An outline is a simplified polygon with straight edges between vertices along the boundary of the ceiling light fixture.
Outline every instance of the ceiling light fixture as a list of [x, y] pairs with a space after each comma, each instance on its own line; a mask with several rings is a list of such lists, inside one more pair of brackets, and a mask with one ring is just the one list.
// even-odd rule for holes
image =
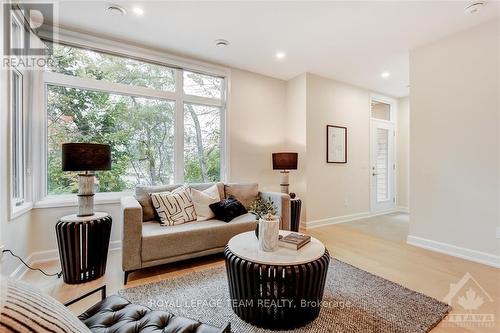
[[380, 76], [385, 79], [390, 77], [391, 76], [390, 72], [386, 71], [385, 71], [381, 73]]
[[475, 14], [481, 10], [484, 6], [485, 5], [485, 1], [475, 1], [470, 3], [464, 8], [464, 12], [466, 15], [470, 15]]
[[286, 54], [284, 52], [280, 51], [278, 51], [275, 55], [276, 59], [281, 60], [285, 58], [286, 56]]
[[114, 4], [110, 4], [106, 9], [108, 13], [118, 16], [125, 16], [127, 13], [126, 9], [118, 5]]
[[229, 41], [228, 41], [224, 39], [216, 39], [215, 41], [215, 45], [218, 47], [225, 47], [229, 45]]
[[132, 6], [132, 10], [137, 16], [141, 16], [144, 15], [144, 9], [140, 7], [136, 6], [134, 6], [133, 8]]

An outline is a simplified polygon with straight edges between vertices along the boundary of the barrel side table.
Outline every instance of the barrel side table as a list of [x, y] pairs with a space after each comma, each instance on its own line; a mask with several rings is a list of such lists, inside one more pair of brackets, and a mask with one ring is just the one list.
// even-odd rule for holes
[[319, 315], [330, 258], [328, 251], [320, 241], [313, 238], [310, 243], [298, 251], [282, 248], [274, 252], [262, 252], [258, 250], [258, 243], [253, 232], [248, 232], [237, 235], [230, 240], [224, 252], [232, 310], [243, 320], [258, 327], [275, 330], [289, 330], [301, 327], [311, 322]]
[[62, 217], [56, 225], [56, 231], [59, 253], [63, 275], [64, 282], [70, 284], [77, 284], [93, 280], [98, 278], [105, 274], [112, 220], [108, 213], [97, 212], [93, 215], [83, 217], [79, 217], [75, 214]]

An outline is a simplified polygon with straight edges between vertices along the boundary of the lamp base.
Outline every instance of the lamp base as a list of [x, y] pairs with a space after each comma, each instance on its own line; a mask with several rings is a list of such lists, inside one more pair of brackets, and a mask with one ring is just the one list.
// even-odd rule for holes
[[280, 188], [282, 193], [288, 194], [289, 192], [289, 171], [284, 170], [280, 172]]
[[86, 173], [84, 174], [79, 174], [79, 180], [78, 203], [78, 212], [77, 217], [89, 216], [94, 215], [94, 174], [90, 173]]

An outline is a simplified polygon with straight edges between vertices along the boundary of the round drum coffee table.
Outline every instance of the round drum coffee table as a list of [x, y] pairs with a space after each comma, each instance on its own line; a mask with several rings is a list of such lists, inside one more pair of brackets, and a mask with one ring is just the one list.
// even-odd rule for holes
[[[310, 243], [306, 245], [298, 251], [281, 247], [275, 252], [263, 252], [258, 249], [258, 242], [253, 231], [234, 236], [229, 242], [224, 251], [232, 309], [243, 320], [259, 327], [271, 329], [291, 329], [303, 326], [315, 319], [319, 314], [330, 257], [327, 249], [319, 240], [312, 238]], [[290, 231], [280, 231], [281, 235], [287, 235]]]

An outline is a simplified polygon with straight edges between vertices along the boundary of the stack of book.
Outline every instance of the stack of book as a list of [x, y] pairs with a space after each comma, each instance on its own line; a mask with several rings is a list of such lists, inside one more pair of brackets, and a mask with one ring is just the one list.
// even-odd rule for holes
[[311, 241], [311, 236], [306, 235], [292, 232], [285, 236], [280, 235], [279, 238], [278, 242], [280, 246], [296, 250], [298, 250], [307, 244]]

